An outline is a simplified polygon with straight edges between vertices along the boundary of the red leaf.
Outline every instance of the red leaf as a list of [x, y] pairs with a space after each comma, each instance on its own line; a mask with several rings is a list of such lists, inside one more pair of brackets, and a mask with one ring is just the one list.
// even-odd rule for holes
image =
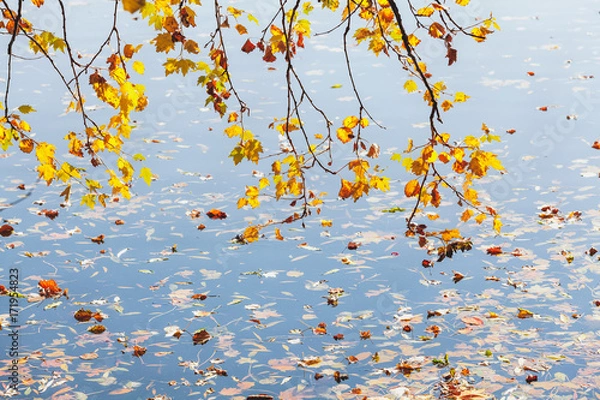
[[48, 280], [41, 280], [38, 282], [39, 290], [40, 295], [47, 298], [56, 296], [60, 296], [62, 293], [62, 289], [58, 287], [57, 283], [52, 279]]
[[44, 209], [40, 211], [39, 210], [38, 215], [44, 215], [48, 218], [52, 220], [54, 220], [59, 214], [60, 213], [56, 210], [50, 210]]
[[12, 234], [14, 230], [13, 227], [7, 224], [0, 226], [0, 236], [4, 237], [8, 237]]
[[243, 46], [242, 46], [241, 50], [246, 53], [249, 53], [255, 50], [256, 46], [249, 40], [251, 39], [247, 39]]
[[447, 52], [446, 58], [448, 58], [448, 64], [449, 66], [456, 62], [457, 60], [457, 50], [451, 47], [448, 47]]
[[267, 46], [264, 53], [263, 60], [266, 62], [273, 62], [277, 59], [276, 58], [273, 54], [270, 46]]
[[347, 246], [348, 250], [357, 250], [357, 249], [360, 245], [360, 243], [353, 242], [349, 242]]
[[489, 247], [486, 251], [488, 255], [499, 255], [503, 253], [502, 248], [499, 246], [491, 246], [493, 247]]
[[212, 337], [205, 329], [203, 329], [196, 331], [193, 335], [192, 340], [193, 338], [193, 344], [195, 345], [199, 344], [203, 345], [209, 341]]
[[206, 213], [206, 215], [211, 219], [225, 219], [227, 218], [227, 214], [224, 212], [220, 210], [216, 209], [213, 209]]
[[530, 384], [533, 382], [537, 382], [538, 380], [538, 379], [537, 375], [529, 375], [526, 377], [526, 381], [529, 385]]

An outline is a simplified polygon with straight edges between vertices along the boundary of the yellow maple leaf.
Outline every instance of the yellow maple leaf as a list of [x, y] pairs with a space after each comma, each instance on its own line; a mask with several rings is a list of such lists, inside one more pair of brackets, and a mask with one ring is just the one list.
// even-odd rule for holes
[[140, 169], [140, 173], [139, 175], [146, 183], [149, 187], [151, 185], [152, 177], [152, 173], [150, 169], [151, 168], [144, 167]]
[[87, 194], [83, 196], [82, 196], [80, 205], [85, 205], [89, 207], [90, 209], [94, 209], [94, 207], [96, 203], [96, 195], [94, 194]]
[[411, 79], [410, 79], [406, 81], [403, 87], [409, 93], [411, 93], [419, 89], [415, 81]]
[[463, 92], [457, 92], [455, 93], [454, 102], [460, 103], [458, 102], [463, 102], [467, 101], [470, 97]]
[[344, 127], [351, 129], [352, 129], [358, 125], [359, 121], [359, 119], [355, 116], [349, 116], [345, 118], [342, 123]]
[[145, 0], [122, 0], [123, 7], [125, 11], [127, 11], [131, 13], [134, 13], [140, 9], [145, 5]]
[[236, 136], [241, 136], [242, 132], [243, 132], [241, 126], [237, 125], [233, 125], [225, 129], [224, 130], [228, 137], [232, 138]]
[[256, 242], [259, 238], [259, 231], [257, 227], [255, 226], [250, 226], [245, 229], [243, 234], [242, 236], [245, 241], [249, 243]]
[[346, 127], [339, 127], [336, 132], [338, 139], [343, 143], [347, 143], [353, 139], [354, 138], [354, 134], [352, 130]]
[[175, 49], [175, 45], [172, 38], [172, 35], [168, 33], [160, 33], [151, 41], [155, 46], [157, 52], [163, 52], [167, 53], [170, 51]]
[[145, 67], [143, 63], [140, 61], [134, 61], [132, 66], [134, 71], [141, 75], [143, 75], [145, 71]]
[[500, 215], [495, 215], [493, 221], [493, 228], [495, 232], [499, 234], [503, 225], [499, 216]]

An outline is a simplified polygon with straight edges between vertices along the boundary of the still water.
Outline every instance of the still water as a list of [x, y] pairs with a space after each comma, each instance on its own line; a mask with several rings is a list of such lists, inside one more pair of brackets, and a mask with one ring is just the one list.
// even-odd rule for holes
[[[598, 151], [590, 147], [598, 137], [598, 72], [600, 52], [600, 1], [561, 2], [471, 1], [471, 9], [456, 18], [486, 17], [492, 10], [501, 27], [484, 45], [457, 38], [458, 64], [447, 68], [443, 48], [429, 47], [421, 51], [431, 70], [451, 87], [466, 92], [472, 99], [445, 114], [443, 129], [457, 137], [478, 133], [483, 121], [503, 138], [491, 148], [500, 155], [508, 172], [488, 178], [480, 186], [484, 199], [500, 211], [505, 225], [501, 236], [494, 236], [488, 226], [461, 226], [474, 242], [474, 249], [424, 270], [422, 261], [431, 257], [403, 234], [408, 211], [382, 212], [395, 207], [411, 210], [402, 190], [408, 175], [389, 156], [405, 148], [408, 138], [426, 137], [427, 110], [417, 97], [405, 94], [403, 72], [392, 60], [367, 54], [363, 46], [350, 48], [359, 89], [371, 114], [387, 129], [366, 131], [384, 149], [380, 162], [393, 181], [392, 190], [355, 203], [335, 200], [339, 179], [313, 170], [310, 183], [316, 190], [331, 193], [321, 215], [281, 229], [285, 241], [277, 241], [270, 230], [260, 242], [244, 246], [230, 241], [250, 223], [286, 216], [287, 206], [266, 198], [257, 210], [236, 210], [236, 201], [247, 184], [254, 184], [253, 169], [268, 174], [269, 165], [235, 167], [227, 156], [234, 144], [221, 132], [225, 125], [204, 105], [204, 94], [195, 85], [196, 77], [163, 77], [161, 59], [147, 42], [141, 53], [150, 102], [126, 151], [144, 154], [157, 178], [149, 188], [137, 181], [132, 200], [90, 210], [75, 203], [67, 209], [59, 208], [61, 187], [37, 184], [32, 160], [11, 148], [1, 160], [0, 201], [7, 204], [24, 195], [17, 185], [35, 188], [28, 198], [2, 211], [1, 217], [15, 226], [15, 234], [1, 240], [0, 283], [7, 284], [11, 267], [19, 270], [19, 292], [36, 293], [39, 279], [54, 279], [70, 298], [31, 304], [20, 298], [19, 325], [20, 379], [21, 398], [93, 399], [98, 398], [243, 398], [260, 393], [278, 398], [435, 398], [453, 370], [462, 375], [460, 391], [490, 399], [595, 398], [600, 395], [599, 366], [599, 261], [590, 249], [599, 246]], [[77, 116], [63, 113], [69, 100], [52, 70], [41, 60], [17, 60], [11, 105], [30, 104], [39, 110], [28, 119], [39, 139], [58, 142], [69, 130], [79, 130]], [[339, 46], [340, 32], [311, 38], [297, 59], [298, 69], [309, 90], [336, 122], [357, 112]], [[241, 95], [253, 110], [247, 126], [274, 151], [279, 144], [266, 125], [285, 113], [283, 67], [270, 71], [259, 58], [231, 51], [231, 63]], [[71, 2], [67, 10], [75, 46], [83, 54], [92, 53], [110, 25], [111, 2]], [[138, 43], [152, 36], [144, 22], [122, 16], [123, 35]], [[98, 336], [87, 331], [95, 322], [79, 323], [72, 316], [82, 308], [103, 314], [106, 331]], [[455, 226], [459, 210], [448, 197], [432, 227]], [[49, 12], [39, 23], [46, 29], [57, 29], [61, 19]], [[274, 10], [264, 5], [249, 5], [261, 22]], [[312, 30], [325, 32], [333, 23], [323, 13]], [[225, 220], [209, 220], [205, 214], [214, 207], [228, 213]], [[60, 216], [53, 221], [37, 214], [42, 209], [59, 209]], [[211, 339], [195, 346], [192, 335], [204, 329]], [[556, 210], [557, 218], [540, 218], [544, 205]], [[197, 20], [209, 21], [212, 5], [205, 5]], [[502, 246], [500, 257], [485, 254], [491, 246]], [[142, 357], [133, 357], [134, 345], [148, 349]], [[6, 322], [9, 301], [3, 301], [0, 311]], [[332, 294], [341, 293], [336, 306], [327, 303]], [[206, 31], [193, 39], [202, 44], [208, 40]], [[333, 149], [344, 165], [345, 149]], [[350, 240], [362, 244], [357, 250], [347, 250]], [[104, 234], [104, 243], [98, 245], [89, 240]], [[519, 318], [520, 310], [531, 311], [531, 318]], [[7, 384], [10, 371], [4, 368], [0, 374]], [[321, 219], [332, 220], [332, 227], [322, 227]], [[456, 271], [465, 277], [454, 284]], [[4, 365], [12, 363], [7, 351]]]

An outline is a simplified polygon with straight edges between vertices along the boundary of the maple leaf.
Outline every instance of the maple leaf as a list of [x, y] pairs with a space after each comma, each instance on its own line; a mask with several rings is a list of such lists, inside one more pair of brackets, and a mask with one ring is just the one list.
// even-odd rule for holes
[[155, 46], [157, 52], [163, 52], [167, 53], [170, 51], [175, 49], [175, 45], [173, 41], [172, 35], [168, 33], [160, 33], [151, 41]]
[[336, 133], [339, 140], [343, 143], [347, 143], [353, 139], [354, 135], [353, 131], [349, 128], [344, 126], [337, 129]]
[[40, 280], [38, 283], [40, 296], [48, 298], [59, 296], [64, 292], [62, 290], [52, 278], [48, 280]]
[[499, 246], [492, 246], [487, 249], [486, 252], [489, 255], [499, 255], [503, 253], [503, 251], [501, 247]]
[[123, 7], [125, 11], [127, 11], [131, 13], [134, 13], [140, 9], [145, 5], [145, 0], [122, 0]]
[[411, 79], [410, 79], [406, 81], [403, 87], [409, 93], [411, 93], [419, 89], [415, 81]]

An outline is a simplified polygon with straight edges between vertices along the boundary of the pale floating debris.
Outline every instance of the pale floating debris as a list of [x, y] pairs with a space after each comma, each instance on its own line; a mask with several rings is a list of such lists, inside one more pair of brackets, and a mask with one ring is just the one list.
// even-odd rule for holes
[[45, 310], [55, 309], [56, 308], [62, 304], [62, 301], [56, 301], [58, 302], [54, 302], [45, 306], [44, 309]]
[[321, 251], [321, 249], [317, 247], [309, 245], [306, 243], [302, 243], [297, 246], [299, 248], [300, 248], [311, 251]]
[[167, 261], [170, 258], [166, 257], [159, 257], [155, 258], [152, 258], [147, 261], [147, 263], [151, 263]]
[[154, 271], [153, 270], [145, 269], [139, 269], [138, 272], [144, 274], [154, 274]]

